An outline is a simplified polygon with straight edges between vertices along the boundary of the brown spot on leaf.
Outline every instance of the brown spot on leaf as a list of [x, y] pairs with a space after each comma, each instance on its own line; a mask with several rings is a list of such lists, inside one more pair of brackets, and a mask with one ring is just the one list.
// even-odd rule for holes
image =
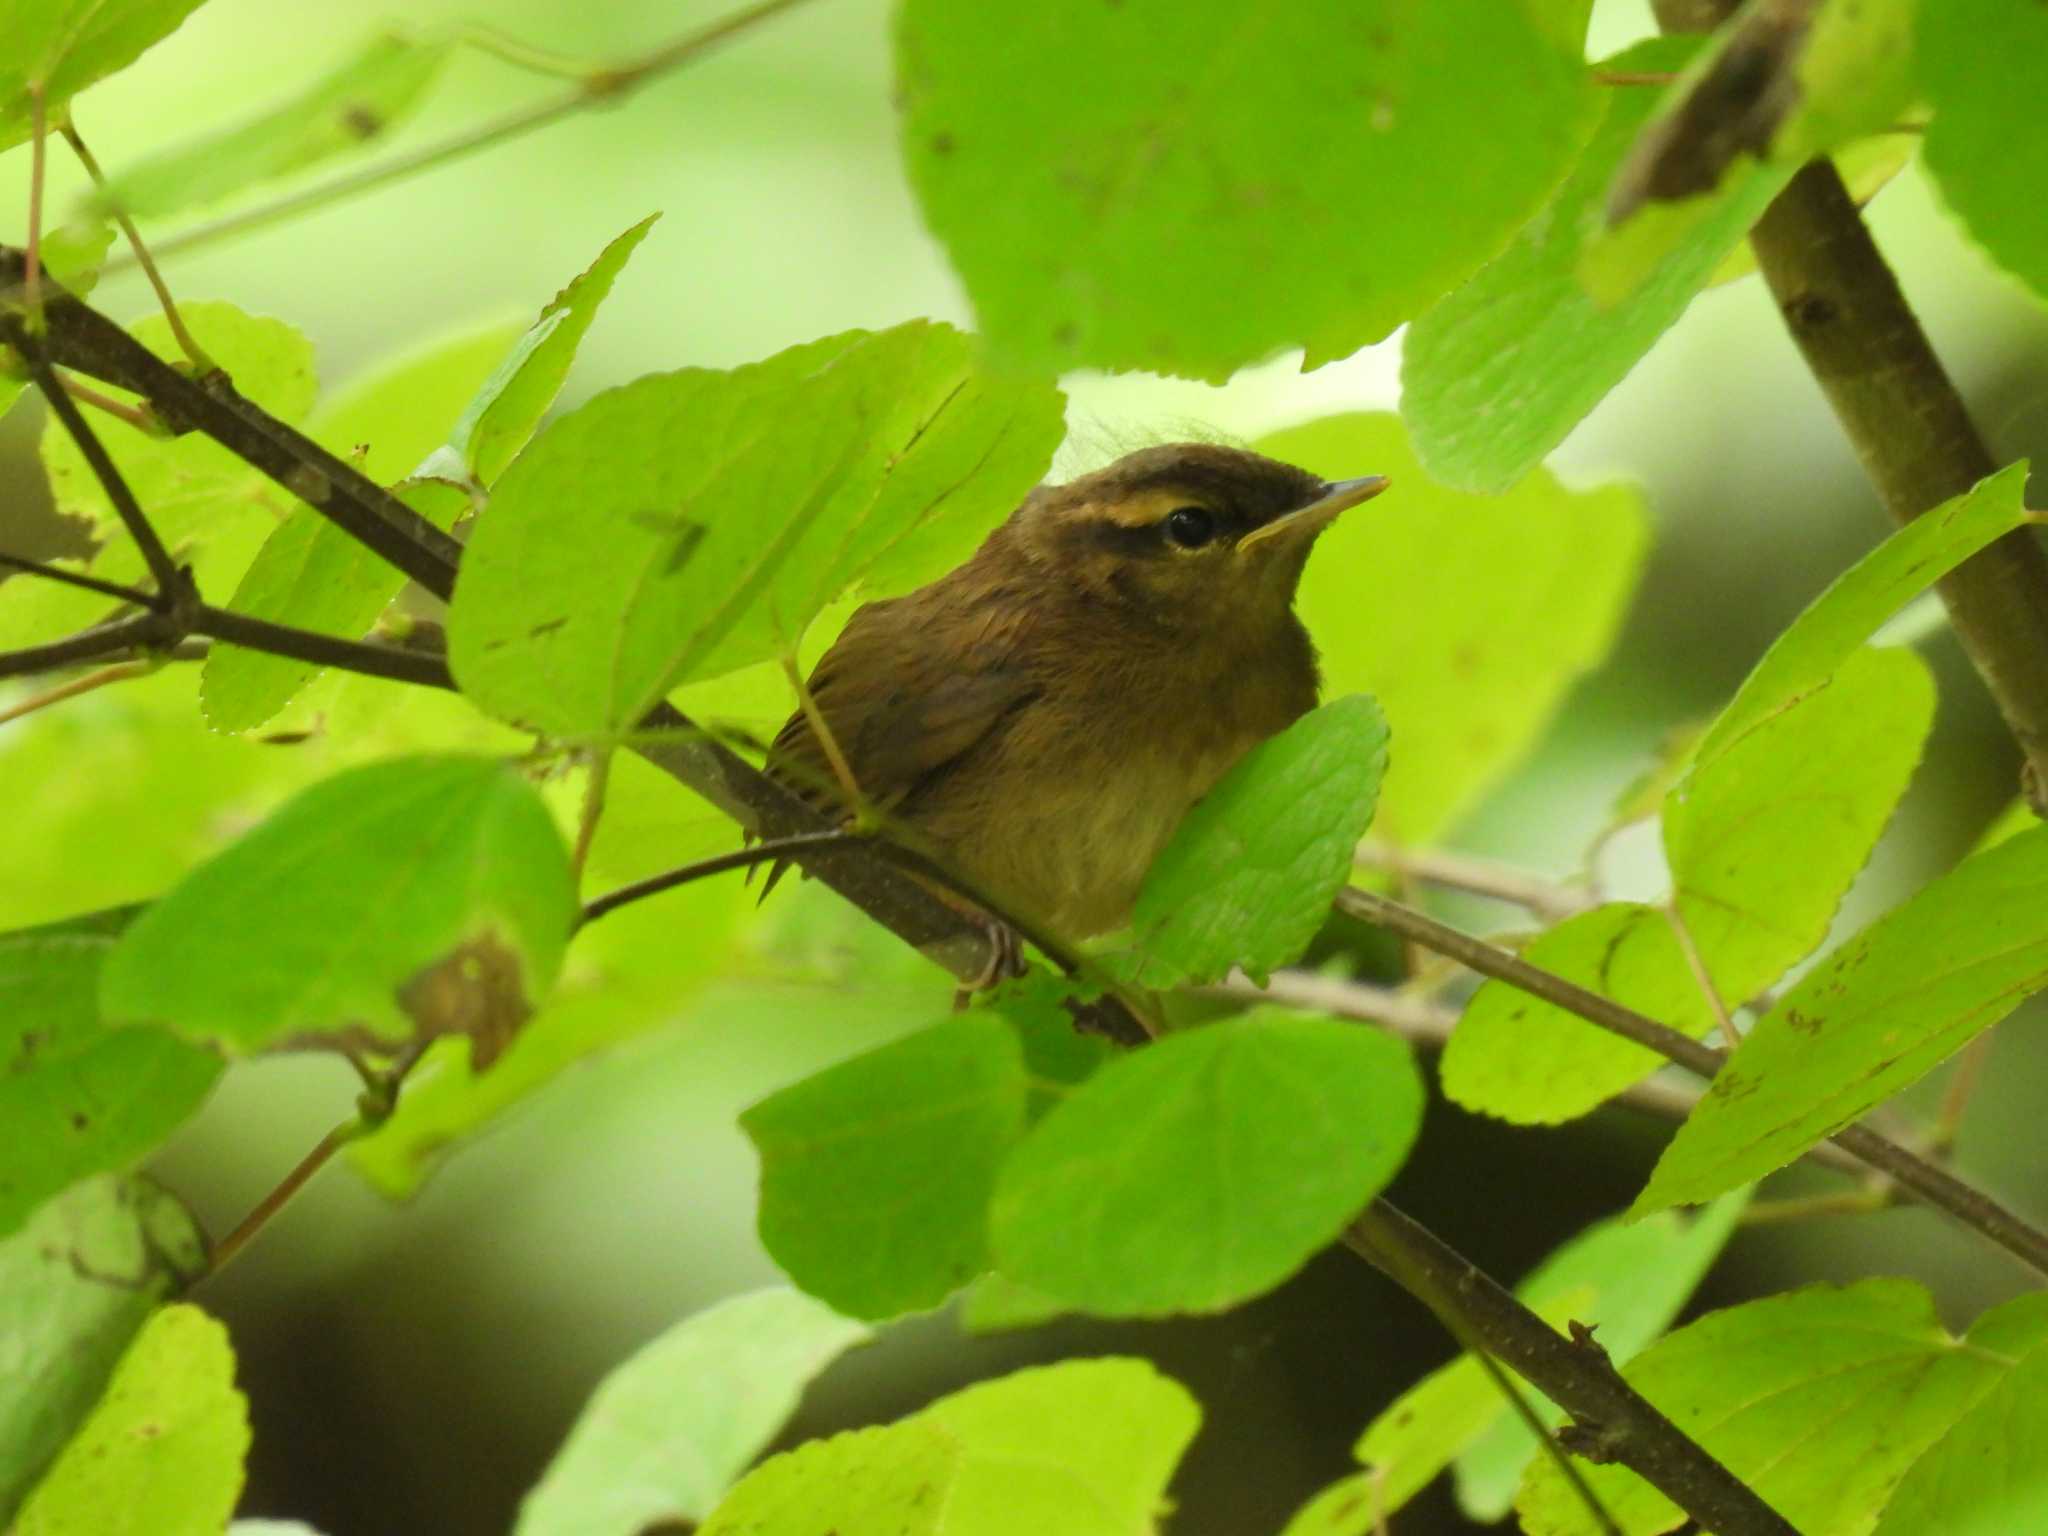
[[1765, 157], [1780, 126], [1798, 105], [1802, 93], [1796, 71], [1820, 0], [1765, 0], [1749, 9], [1712, 64], [1693, 84], [1675, 108], [1650, 123], [1625, 158], [1609, 194], [1606, 215], [1609, 226], [1618, 225], [1648, 201], [1678, 201], [1712, 191], [1739, 154]]
[[953, 133], [946, 131], [942, 131], [932, 134], [928, 145], [934, 154], [943, 157], [951, 155], [957, 146]]
[[488, 1068], [524, 1025], [533, 1012], [525, 994], [523, 971], [519, 957], [493, 934], [485, 933], [470, 939], [415, 974], [396, 991], [397, 1002], [412, 1019], [422, 1041], [445, 1035], [464, 1035], [471, 1040], [471, 1063], [478, 1072]]
[[384, 120], [377, 112], [360, 103], [354, 103], [345, 108], [340, 115], [340, 121], [344, 131], [359, 139], [368, 139], [376, 135], [384, 127]]

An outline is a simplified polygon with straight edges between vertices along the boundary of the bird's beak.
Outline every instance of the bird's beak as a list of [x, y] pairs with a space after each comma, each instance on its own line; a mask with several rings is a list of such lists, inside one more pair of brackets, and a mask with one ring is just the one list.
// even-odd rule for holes
[[1281, 516], [1248, 532], [1237, 541], [1236, 548], [1240, 554], [1269, 540], [1280, 539], [1288, 543], [1311, 537], [1325, 527], [1344, 511], [1377, 495], [1388, 487], [1390, 481], [1382, 475], [1328, 483], [1322, 496], [1305, 506]]

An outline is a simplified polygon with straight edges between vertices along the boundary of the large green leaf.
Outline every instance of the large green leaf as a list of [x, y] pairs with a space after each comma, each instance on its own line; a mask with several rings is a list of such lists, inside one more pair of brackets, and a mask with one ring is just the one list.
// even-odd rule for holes
[[910, 0], [899, 16], [897, 54], [907, 168], [928, 220], [951, 255], [992, 343], [1008, 356], [1041, 368], [1140, 368], [1214, 380], [1290, 345], [1305, 347], [1310, 367], [1381, 339], [1495, 254], [1555, 186], [1590, 129], [1597, 104], [1577, 48], [1565, 49], [1518, 5], [1426, 6], [1403, 0], [1189, 0], [1177, 5], [1044, 6], [1009, 0], [964, 7], [941, 0]]
[[2048, 11], [2020, 0], [1926, 0], [1916, 22], [1917, 63], [1935, 114], [1926, 134], [1924, 156], [1945, 200], [1971, 236], [1997, 263], [2029, 285], [2037, 297], [2048, 301], [2048, 209], [2038, 192], [2048, 180], [2048, 138], [2039, 131], [2041, 59], [2048, 54]]
[[72, 96], [98, 79], [117, 72], [178, 27], [203, 0], [5, 0], [0, 5], [0, 36], [8, 40], [0, 55], [0, 152], [29, 138], [32, 123], [28, 86], [41, 83], [52, 118], [60, 114]]
[[1423, 1095], [1412, 1060], [1400, 1041], [1331, 1020], [1261, 1011], [1179, 1033], [1105, 1066], [1043, 1118], [1008, 1160], [989, 1211], [990, 1241], [1000, 1272], [1063, 1301], [1103, 1316], [1222, 1310], [1279, 1284], [1328, 1243], [1398, 1171], [1419, 1127]]
[[221, 1072], [219, 1057], [158, 1029], [107, 1029], [98, 1015], [100, 965], [114, 941], [112, 934], [65, 931], [59, 928], [0, 935], [0, 1140], [11, 1149], [0, 1165], [0, 1238], [15, 1231], [43, 1201], [88, 1175], [120, 1169], [150, 1151], [197, 1108]]
[[878, 1318], [937, 1305], [986, 1266], [986, 1212], [998, 1172], [1024, 1126], [1026, 1082], [1022, 1052], [1010, 1027], [995, 1015], [973, 1014], [918, 1032], [801, 1081], [752, 1107], [740, 1119], [762, 1160], [760, 1236], [769, 1253], [802, 1288], [851, 1316]]
[[869, 1338], [868, 1329], [789, 1289], [777, 1288], [735, 1297], [679, 1323], [638, 1350], [599, 1384], [564, 1444], [521, 1506], [513, 1536], [632, 1536], [661, 1522], [701, 1522], [791, 1414], [807, 1382], [846, 1349]]
[[2048, 983], [2048, 827], [2037, 827], [1971, 858], [1840, 947], [1787, 993], [1747, 1036], [1663, 1154], [1636, 1207], [1641, 1211], [1703, 1199], [1771, 1172], [1919, 1078]]
[[100, 1401], [23, 1506], [12, 1536], [218, 1536], [239, 1498], [250, 1434], [246, 1402], [233, 1385], [234, 1359], [224, 1326], [194, 1306], [174, 1303], [151, 1316], [120, 1359]]
[[[2018, 1341], [2048, 1339], [2048, 1310], [2033, 1296], [1986, 1315], [1964, 1340], [1943, 1330], [1926, 1291], [1911, 1282], [1886, 1277], [1843, 1288], [1817, 1286], [1710, 1314], [1652, 1347], [1623, 1370], [1628, 1381], [1807, 1536], [1863, 1536], [1906, 1469], [2006, 1377]], [[1684, 1524], [1679, 1509], [1624, 1467], [1588, 1465], [1580, 1469], [1626, 1536], [1649, 1536]], [[1534, 1464], [1518, 1505], [1528, 1536], [1591, 1536], [1595, 1531], [1582, 1500], [1547, 1461]]]
[[1574, 681], [1604, 658], [1632, 593], [1648, 538], [1640, 493], [1621, 486], [1571, 493], [1540, 469], [1505, 495], [1484, 497], [1448, 490], [1422, 471], [1398, 418], [1387, 414], [1344, 414], [1269, 435], [1257, 447], [1333, 480], [1378, 472], [1392, 479], [1390, 492], [1342, 518], [1322, 535], [1303, 579], [1298, 606], [1319, 647], [1329, 692], [1370, 692], [1386, 715], [1394, 744], [1375, 823], [1378, 834], [1403, 843], [1425, 843], [1441, 834], [1515, 766], [1536, 740]]
[[[2016, 1339], [2007, 1372], [1908, 1473], [1885, 1508], [1874, 1536], [2009, 1536], [2014, 1533], [2048, 1528], [2048, 1340], [2037, 1334]], [[1971, 1329], [1971, 1343], [1981, 1349], [1995, 1348], [1989, 1325], [1999, 1313]], [[1999, 1310], [2009, 1316], [2020, 1303]]]
[[40, 1207], [27, 1226], [0, 1243], [0, 1360], [5, 1360], [7, 1389], [0, 1392], [0, 1525], [6, 1522], [97, 1401], [128, 1343], [161, 1300], [203, 1270], [204, 1244], [191, 1218], [172, 1196], [144, 1180], [101, 1177], [80, 1184]]
[[[1701, 763], [1666, 796], [1663, 833], [1674, 890], [1668, 904], [1687, 931], [1721, 1002], [1732, 1011], [1771, 985], [1823, 941], [1841, 900], [1863, 866], [1911, 777], [1932, 718], [1933, 690], [1925, 666], [1908, 650], [1865, 650], [1854, 653], [1830, 679], [1802, 695], [1719, 754]], [[1661, 1065], [1662, 1057], [1502, 982], [1489, 982], [1474, 996], [1440, 1062], [1444, 1091], [1461, 1105], [1523, 1123], [1555, 1123], [1585, 1113]], [[1676, 1028], [1703, 1034], [1716, 1019], [1664, 907], [1614, 902], [1567, 920], [1535, 940], [1525, 958]]]
[[[381, 483], [397, 478], [420, 460], [518, 333], [511, 327], [496, 325], [429, 346], [352, 384], [319, 410], [307, 427], [312, 436], [338, 454], [355, 457], [362, 472]], [[241, 613], [352, 639], [360, 639], [403, 587], [405, 577], [312, 507], [300, 504], [270, 533], [226, 605]], [[233, 732], [251, 729], [272, 718], [320, 669], [308, 663], [216, 642], [202, 669], [201, 704], [213, 728]]]
[[376, 37], [291, 99], [233, 128], [155, 153], [112, 178], [92, 199], [97, 209], [153, 218], [218, 200], [368, 145], [409, 115], [435, 82], [453, 44], [446, 40], [388, 32]]
[[1236, 965], [1262, 983], [1270, 971], [1299, 957], [1327, 919], [1330, 901], [1350, 877], [1355, 847], [1371, 821], [1387, 758], [1387, 725], [1372, 698], [1355, 694], [1326, 704], [1251, 751], [1190, 811], [1146, 877], [1134, 910], [1135, 981], [1151, 987], [1216, 981]]
[[133, 924], [106, 963], [100, 1001], [109, 1020], [162, 1022], [238, 1055], [297, 1038], [329, 1039], [379, 1049], [445, 1033], [469, 1036], [474, 1057], [484, 1064], [509, 1040], [551, 986], [577, 912], [573, 875], [555, 823], [533, 789], [512, 766], [488, 757], [426, 756], [390, 760], [340, 774], [299, 795], [253, 832], [192, 873]]
[[1154, 1536], [1167, 1480], [1199, 1423], [1199, 1411], [1187, 1391], [1142, 1360], [1106, 1358], [1039, 1367], [964, 1389], [895, 1424], [814, 1441], [767, 1461], [736, 1486], [701, 1529], [705, 1536], [964, 1536]]
[[674, 685], [789, 652], [820, 608], [854, 584], [885, 592], [935, 575], [1035, 485], [1060, 434], [1060, 395], [1045, 382], [1000, 378], [979, 366], [969, 339], [945, 327], [917, 321], [888, 331], [828, 337], [732, 372], [689, 370], [651, 376], [603, 394], [555, 423], [505, 473], [466, 553], [450, 619], [450, 659], [465, 692], [496, 714], [556, 733], [601, 734], [628, 726]]
[[[1476, 491], [1504, 491], [1538, 463], [1626, 375], [1701, 290], [1785, 180], [1753, 165], [1717, 192], [1712, 210], [1658, 257], [1633, 290], [1611, 306], [1598, 303], [1582, 284], [1578, 265], [1603, 216], [1603, 203], [1616, 169], [1649, 115], [1655, 97], [1643, 90], [1610, 89], [1601, 128], [1547, 208], [1527, 224], [1506, 251], [1412, 325], [1404, 345], [1402, 410], [1428, 469], [1449, 484]], [[1606, 62], [1618, 70], [1671, 70], [1688, 58], [1697, 40], [1671, 38], [1648, 41]]]

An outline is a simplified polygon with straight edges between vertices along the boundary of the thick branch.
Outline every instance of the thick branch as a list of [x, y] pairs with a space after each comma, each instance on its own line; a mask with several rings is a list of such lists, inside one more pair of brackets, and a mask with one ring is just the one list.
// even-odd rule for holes
[[1624, 1463], [1717, 1536], [1799, 1536], [1794, 1527], [1624, 1381], [1592, 1338], [1565, 1338], [1484, 1273], [1386, 1200], [1378, 1200], [1344, 1232], [1344, 1242], [1413, 1294], [1454, 1299], [1460, 1319], [1490, 1352], [1545, 1393], [1577, 1422], [1572, 1448], [1592, 1460]]
[[[1832, 164], [1823, 160], [1804, 167], [1771, 205], [1751, 235], [1758, 262], [1793, 336], [1890, 513], [1903, 524], [1968, 489], [1997, 467]], [[1958, 638], [1987, 684], [2026, 756], [2033, 799], [2048, 795], [2048, 561], [2031, 529], [2020, 529], [1995, 542], [1942, 580], [1939, 587]]]
[[[1337, 909], [1386, 928], [1414, 942], [1633, 1041], [1710, 1080], [1725, 1061], [1725, 1055], [1695, 1039], [1568, 980], [1534, 966], [1510, 952], [1442, 924], [1420, 912], [1369, 891], [1350, 886], [1338, 894]], [[1892, 1177], [1900, 1186], [1970, 1227], [2044, 1274], [2048, 1274], [2048, 1236], [1991, 1198], [1865, 1126], [1852, 1125], [1832, 1134], [1834, 1143], [1864, 1163]]]

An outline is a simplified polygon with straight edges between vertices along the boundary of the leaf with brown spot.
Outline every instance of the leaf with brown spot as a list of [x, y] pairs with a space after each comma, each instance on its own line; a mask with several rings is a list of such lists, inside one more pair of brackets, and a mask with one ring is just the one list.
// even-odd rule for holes
[[133, 924], [107, 961], [99, 996], [110, 1020], [161, 1023], [240, 1055], [293, 1041], [388, 1050], [456, 1029], [476, 1040], [479, 1062], [496, 1053], [552, 984], [577, 913], [574, 877], [562, 839], [538, 794], [513, 765], [489, 757], [423, 756], [385, 761], [338, 775], [299, 795], [256, 830], [193, 872]]

